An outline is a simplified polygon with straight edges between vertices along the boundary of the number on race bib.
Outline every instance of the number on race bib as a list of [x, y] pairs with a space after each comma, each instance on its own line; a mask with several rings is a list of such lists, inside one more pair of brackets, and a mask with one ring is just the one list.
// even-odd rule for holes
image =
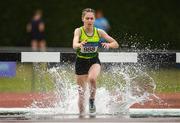
[[84, 53], [93, 53], [97, 52], [98, 47], [97, 46], [95, 47], [90, 46], [86, 46], [82, 48], [81, 47], [81, 52]]

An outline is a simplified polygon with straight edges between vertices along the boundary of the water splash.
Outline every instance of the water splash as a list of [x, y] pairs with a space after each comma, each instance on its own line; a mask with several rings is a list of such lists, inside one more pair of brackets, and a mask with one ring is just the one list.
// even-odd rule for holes
[[[138, 103], [143, 103], [147, 101], [151, 100], [150, 96], [154, 95], [154, 91], [156, 87], [154, 80], [149, 76], [145, 70], [141, 65], [129, 64], [118, 64], [104, 65], [103, 63], [102, 68], [102, 72], [98, 80], [98, 86], [96, 94], [96, 102], [97, 114], [127, 114], [129, 109], [133, 104]], [[54, 67], [48, 70], [54, 82], [55, 86], [54, 92], [58, 100], [53, 104], [52, 103], [52, 107], [54, 107], [56, 113], [65, 114], [78, 114], [78, 107], [77, 103], [78, 95], [78, 88], [75, 81], [74, 74], [74, 65], [70, 64], [62, 64], [58, 67]], [[88, 112], [88, 105], [89, 91], [87, 87], [86, 96], [86, 103], [85, 101], [86, 109], [87, 114]]]
[[109, 107], [109, 113], [124, 113], [122, 114], [128, 113], [128, 109], [131, 108], [129, 107], [136, 103], [143, 103], [151, 99], [149, 97], [154, 94], [154, 91], [156, 87], [154, 80], [143, 70], [140, 68], [143, 68], [137, 65], [127, 65], [121, 64], [119, 65], [113, 65], [107, 70], [104, 73], [103, 77], [105, 77], [110, 74], [111, 78], [105, 79], [104, 83], [106, 87], [108, 84], [109, 89], [107, 89], [110, 95], [109, 97], [111, 101]]

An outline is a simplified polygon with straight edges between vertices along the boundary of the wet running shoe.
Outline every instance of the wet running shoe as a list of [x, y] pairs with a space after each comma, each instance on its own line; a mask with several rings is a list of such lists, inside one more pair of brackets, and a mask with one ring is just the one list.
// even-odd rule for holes
[[90, 115], [95, 115], [96, 113], [96, 109], [94, 101], [94, 99], [89, 99], [89, 111]]

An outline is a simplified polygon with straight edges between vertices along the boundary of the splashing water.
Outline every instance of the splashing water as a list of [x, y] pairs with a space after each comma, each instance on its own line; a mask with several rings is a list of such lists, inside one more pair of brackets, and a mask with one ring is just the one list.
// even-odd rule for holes
[[[98, 80], [97, 86], [96, 97], [96, 102], [95, 100], [96, 106], [97, 114], [127, 114], [129, 109], [133, 104], [138, 103], [143, 103], [150, 100], [150, 96], [155, 96], [154, 91], [156, 87], [154, 80], [143, 70], [141, 65], [127, 64], [115, 64], [107, 65], [103, 64], [102, 67], [102, 72]], [[56, 110], [55, 113], [64, 114], [78, 114], [78, 103], [77, 105], [78, 97], [78, 87], [75, 81], [74, 76], [74, 66], [71, 64], [64, 64], [66, 63], [59, 65], [59, 67], [54, 67], [48, 70], [55, 84], [55, 87], [54, 92], [58, 101], [57, 99], [56, 103], [52, 104], [52, 107]], [[85, 101], [86, 109], [87, 114], [88, 112], [88, 105], [89, 91], [87, 86], [87, 90], [85, 94], [86, 96], [86, 103]]]

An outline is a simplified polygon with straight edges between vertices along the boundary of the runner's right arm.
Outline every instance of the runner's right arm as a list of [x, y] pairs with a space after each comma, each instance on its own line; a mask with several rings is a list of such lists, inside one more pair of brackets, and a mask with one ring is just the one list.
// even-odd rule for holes
[[80, 33], [80, 28], [76, 28], [74, 32], [73, 45], [73, 49], [81, 48], [86, 42], [87, 41], [83, 41], [79, 43], [80, 34], [81, 32]]

